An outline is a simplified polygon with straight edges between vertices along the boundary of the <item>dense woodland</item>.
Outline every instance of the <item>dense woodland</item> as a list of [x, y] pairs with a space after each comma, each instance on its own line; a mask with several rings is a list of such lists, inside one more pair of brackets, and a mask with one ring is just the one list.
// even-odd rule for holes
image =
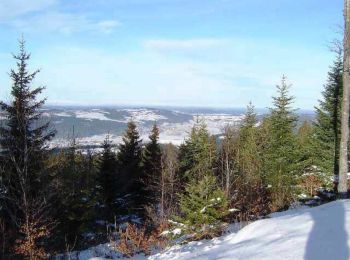
[[343, 51], [338, 47], [323, 90], [323, 97], [315, 109], [316, 115], [315, 121], [298, 123], [298, 114], [293, 105], [294, 99], [289, 93], [290, 85], [284, 75], [276, 88], [276, 95], [272, 98], [269, 112], [259, 122], [252, 103], [248, 105], [245, 117], [240, 127], [226, 126], [222, 140], [210, 135], [204, 122], [199, 118], [185, 142], [180, 146], [158, 144], [159, 132], [156, 121], [147, 141], [141, 140], [135, 123], [130, 121], [124, 134], [122, 143], [115, 150], [107, 135], [101, 153], [85, 152], [78, 150], [73, 135], [69, 149], [57, 151], [48, 148], [48, 143], [56, 134], [50, 123], [42, 120], [41, 113], [45, 100], [39, 100], [38, 95], [44, 91], [44, 87], [35, 87], [31, 83], [40, 71], [29, 72], [30, 55], [25, 51], [25, 43], [21, 39], [19, 53], [14, 56], [16, 67], [9, 72], [12, 82], [11, 102], [0, 102], [1, 108], [6, 118], [0, 125], [0, 258], [46, 259], [58, 255], [68, 259], [71, 252], [109, 241], [116, 249], [128, 257], [140, 251], [148, 254], [153, 247], [162, 248], [180, 236], [186, 241], [212, 237], [220, 235], [228, 223], [253, 220], [263, 217], [272, 212], [284, 210], [296, 203], [318, 202], [313, 198], [332, 199], [336, 193], [336, 184], [339, 171], [340, 115], [343, 90]]

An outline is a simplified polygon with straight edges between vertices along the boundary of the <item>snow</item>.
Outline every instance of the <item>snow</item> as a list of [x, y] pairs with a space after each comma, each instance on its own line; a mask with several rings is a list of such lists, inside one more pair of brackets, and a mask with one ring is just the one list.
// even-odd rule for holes
[[125, 121], [116, 120], [105, 117], [107, 116], [105, 115], [110, 113], [105, 111], [94, 109], [90, 111], [77, 111], [75, 112], [76, 118], [79, 118], [91, 121], [92, 120], [110, 121], [119, 122], [123, 122]]
[[[211, 240], [205, 240], [193, 242], [183, 245], [175, 245], [162, 252], [149, 256], [148, 258], [143, 255], [138, 255], [133, 259], [143, 259], [158, 260], [162, 259], [183, 260], [198, 260], [225, 259], [229, 260], [242, 259], [294, 259], [305, 259], [309, 260], [318, 259], [349, 259], [349, 252], [350, 240], [348, 234], [350, 230], [350, 200], [334, 201], [315, 208], [298, 208], [279, 213], [271, 214], [270, 218], [257, 221], [242, 228], [231, 225], [231, 233], [222, 236]], [[99, 254], [105, 252], [108, 247], [108, 243], [89, 250], [84, 251], [79, 254], [79, 259], [94, 259], [93, 257], [108, 256]], [[114, 252], [113, 257], [119, 256]]]
[[160, 120], [164, 120], [168, 119], [164, 116], [156, 113], [154, 113], [159, 111], [157, 111], [146, 109], [124, 109], [130, 116], [125, 117], [126, 122], [130, 120], [132, 120], [138, 123], [141, 123], [145, 121], [151, 121], [155, 122]]
[[285, 212], [272, 214], [272, 218], [257, 221], [247, 226], [238, 232], [230, 234], [208, 241], [204, 241], [192, 242], [186, 245], [180, 246], [175, 246], [163, 252], [148, 258], [153, 260], [164, 259], [198, 260], [211, 259], [289, 259], [349, 259], [349, 252], [350, 240], [348, 234], [350, 230], [350, 200], [345, 200], [330, 203], [315, 208], [299, 209], [290, 210]]
[[55, 113], [52, 115], [59, 117], [71, 117], [71, 114], [70, 114], [66, 112], [57, 112], [59, 113]]

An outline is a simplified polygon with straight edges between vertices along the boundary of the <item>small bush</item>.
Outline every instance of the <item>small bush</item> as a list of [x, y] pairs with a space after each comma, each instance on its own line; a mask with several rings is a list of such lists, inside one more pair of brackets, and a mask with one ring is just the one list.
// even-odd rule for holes
[[153, 249], [158, 248], [163, 248], [166, 246], [167, 242], [166, 238], [161, 235], [163, 227], [161, 225], [156, 229], [149, 233], [146, 231], [146, 227], [138, 227], [133, 224], [128, 224], [124, 230], [119, 230], [119, 240], [114, 247], [121, 253], [125, 256], [131, 257], [138, 253], [144, 253], [145, 255], [149, 255]]

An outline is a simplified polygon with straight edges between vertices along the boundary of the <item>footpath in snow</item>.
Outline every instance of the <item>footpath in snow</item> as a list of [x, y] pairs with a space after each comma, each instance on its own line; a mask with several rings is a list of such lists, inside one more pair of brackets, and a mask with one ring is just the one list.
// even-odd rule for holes
[[[350, 259], [350, 241], [349, 237], [350, 225], [350, 200], [343, 200], [329, 203], [318, 207], [289, 210], [285, 212], [272, 214], [271, 218], [260, 220], [248, 225], [236, 233], [232, 233], [212, 240], [207, 240], [194, 242], [184, 245], [176, 245], [162, 252], [148, 257], [147, 259], [158, 260], [170, 259], [187, 260], [225, 259], [229, 260], [240, 259], [282, 259], [284, 260], [289, 259], [293, 260], [300, 259], [314, 260], [325, 259], [335, 259], [339, 260]], [[145, 256], [137, 256], [133, 259], [145, 259]]]

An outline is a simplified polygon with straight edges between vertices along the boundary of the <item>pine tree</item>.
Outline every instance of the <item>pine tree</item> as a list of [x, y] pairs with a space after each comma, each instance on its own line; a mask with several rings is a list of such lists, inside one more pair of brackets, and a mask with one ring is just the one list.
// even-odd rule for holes
[[308, 168], [312, 167], [316, 165], [315, 150], [320, 149], [318, 148], [315, 149], [315, 131], [314, 127], [311, 122], [305, 121], [304, 121], [298, 130], [297, 138], [297, 142], [298, 148], [300, 155], [300, 170], [304, 171]]
[[115, 155], [111, 149], [111, 142], [108, 134], [104, 141], [103, 146], [103, 150], [99, 164], [99, 172], [97, 178], [97, 188], [99, 200], [99, 205], [105, 210], [104, 214], [106, 219], [113, 220], [112, 218], [114, 207], [114, 202], [116, 198], [116, 190], [117, 184], [116, 186], [117, 179], [116, 177], [117, 163]]
[[74, 244], [78, 247], [84, 244], [85, 240], [83, 234], [89, 230], [91, 231], [94, 225], [96, 219], [95, 210], [95, 206], [97, 203], [95, 193], [95, 182], [97, 178], [98, 168], [95, 166], [94, 157], [90, 154], [85, 155], [76, 149], [76, 145], [74, 137], [69, 148], [60, 156], [57, 168], [57, 182], [58, 198], [56, 204], [58, 224], [56, 231], [56, 239], [55, 243], [62, 246], [70, 245]]
[[192, 129], [190, 137], [180, 148], [180, 155], [179, 159], [180, 167], [179, 171], [182, 184], [185, 190], [182, 195], [180, 201], [181, 221], [192, 227], [199, 236], [210, 236], [215, 235], [220, 228], [220, 224], [227, 205], [227, 201], [224, 193], [219, 187], [216, 176], [217, 155], [216, 144], [212, 138], [203, 122], [198, 122]]
[[147, 143], [143, 152], [142, 161], [142, 168], [143, 172], [142, 181], [142, 188], [143, 196], [145, 201], [145, 205], [154, 205], [159, 197], [159, 189], [158, 185], [160, 180], [161, 172], [161, 162], [162, 154], [160, 144], [158, 143], [159, 137], [159, 130], [158, 126], [154, 123], [151, 133], [149, 137], [150, 141], [151, 142]]
[[[13, 98], [10, 104], [2, 102], [0, 104], [6, 118], [6, 124], [0, 127], [0, 143], [2, 147], [1, 156], [11, 176], [7, 176], [8, 181], [15, 186], [21, 184], [29, 192], [35, 193], [40, 186], [40, 178], [39, 173], [42, 172], [44, 161], [46, 157], [46, 143], [54, 137], [55, 132], [50, 129], [50, 122], [39, 125], [42, 118], [42, 113], [40, 110], [44, 104], [45, 100], [36, 101], [36, 97], [44, 90], [44, 86], [31, 89], [32, 82], [39, 71], [29, 72], [27, 63], [30, 58], [30, 54], [25, 51], [25, 42], [22, 38], [20, 41], [20, 50], [19, 54], [13, 56], [17, 61], [17, 70], [11, 70], [10, 75], [13, 83], [11, 94]], [[23, 181], [27, 183], [19, 183]]]
[[335, 60], [328, 74], [328, 79], [326, 84], [322, 93], [324, 99], [319, 101], [319, 107], [316, 107], [315, 136], [315, 164], [328, 174], [338, 175], [339, 171], [339, 156], [341, 108], [343, 88], [343, 81], [342, 77], [343, 73], [343, 58], [342, 51], [339, 49]]
[[217, 154], [216, 145], [210, 135], [208, 131], [204, 122], [198, 121], [194, 126], [191, 131], [190, 139], [186, 140], [184, 144], [180, 146], [180, 151], [179, 156], [180, 166], [179, 170], [181, 179], [183, 183], [189, 182], [189, 181], [194, 179], [199, 180], [209, 172], [213, 173], [215, 166], [217, 162]]
[[250, 103], [247, 108], [247, 111], [241, 127], [239, 133], [238, 143], [237, 146], [239, 150], [237, 153], [238, 167], [242, 177], [245, 181], [251, 183], [254, 179], [256, 182], [260, 180], [260, 172], [261, 164], [259, 156], [259, 150], [257, 138], [257, 131], [256, 124], [258, 123], [256, 115], [254, 111], [254, 106]]
[[[12, 88], [11, 93], [12, 99], [10, 103], [0, 102], [1, 108], [6, 118], [4, 124], [0, 126], [0, 138], [1, 152], [0, 157], [3, 171], [2, 174], [2, 179], [7, 191], [7, 199], [2, 202], [8, 220], [12, 219], [12, 225], [21, 235], [19, 239], [25, 243], [34, 237], [37, 228], [48, 228], [49, 219], [47, 202], [49, 199], [47, 189], [50, 185], [46, 182], [47, 178], [45, 171], [45, 162], [48, 152], [46, 148], [47, 142], [53, 138], [55, 131], [51, 130], [49, 122], [41, 123], [43, 119], [41, 109], [46, 99], [37, 101], [37, 96], [42, 93], [44, 87], [32, 88], [33, 80], [40, 71], [29, 72], [28, 67], [28, 63], [30, 56], [25, 49], [25, 42], [22, 38], [19, 42], [19, 54], [13, 56], [16, 61], [17, 68], [11, 70], [10, 75], [12, 82]], [[23, 248], [17, 253], [31, 256], [35, 255], [35, 249], [42, 250], [38, 247], [34, 246], [25, 252]], [[36, 223], [35, 226], [30, 226], [31, 223]]]
[[264, 155], [264, 173], [272, 191], [272, 206], [274, 210], [281, 209], [287, 207], [293, 198], [292, 196], [293, 192], [292, 187], [295, 181], [295, 177], [298, 159], [298, 153], [296, 143], [296, 137], [294, 131], [297, 122], [297, 118], [291, 106], [294, 99], [288, 92], [289, 87], [286, 82], [286, 77], [282, 77], [282, 84], [277, 86], [277, 96], [273, 98], [273, 108], [271, 108], [269, 117], [265, 119], [269, 121], [270, 130], [269, 128], [270, 135]]
[[186, 186], [186, 191], [180, 201], [180, 207], [182, 214], [181, 222], [185, 223], [189, 228], [190, 233], [196, 232], [198, 238], [211, 237], [219, 234], [222, 228], [221, 224], [224, 216], [226, 216], [228, 212], [227, 204], [227, 200], [222, 190], [218, 188], [215, 176], [208, 174], [198, 181], [193, 181]]
[[120, 144], [118, 154], [117, 152], [118, 170], [118, 189], [119, 197], [123, 203], [122, 208], [127, 211], [131, 211], [135, 213], [140, 212], [142, 208], [142, 201], [140, 200], [138, 192], [142, 186], [141, 184], [142, 172], [141, 164], [142, 158], [142, 152], [141, 141], [136, 125], [133, 121], [129, 121], [127, 127], [127, 129], [123, 137], [123, 142]]

